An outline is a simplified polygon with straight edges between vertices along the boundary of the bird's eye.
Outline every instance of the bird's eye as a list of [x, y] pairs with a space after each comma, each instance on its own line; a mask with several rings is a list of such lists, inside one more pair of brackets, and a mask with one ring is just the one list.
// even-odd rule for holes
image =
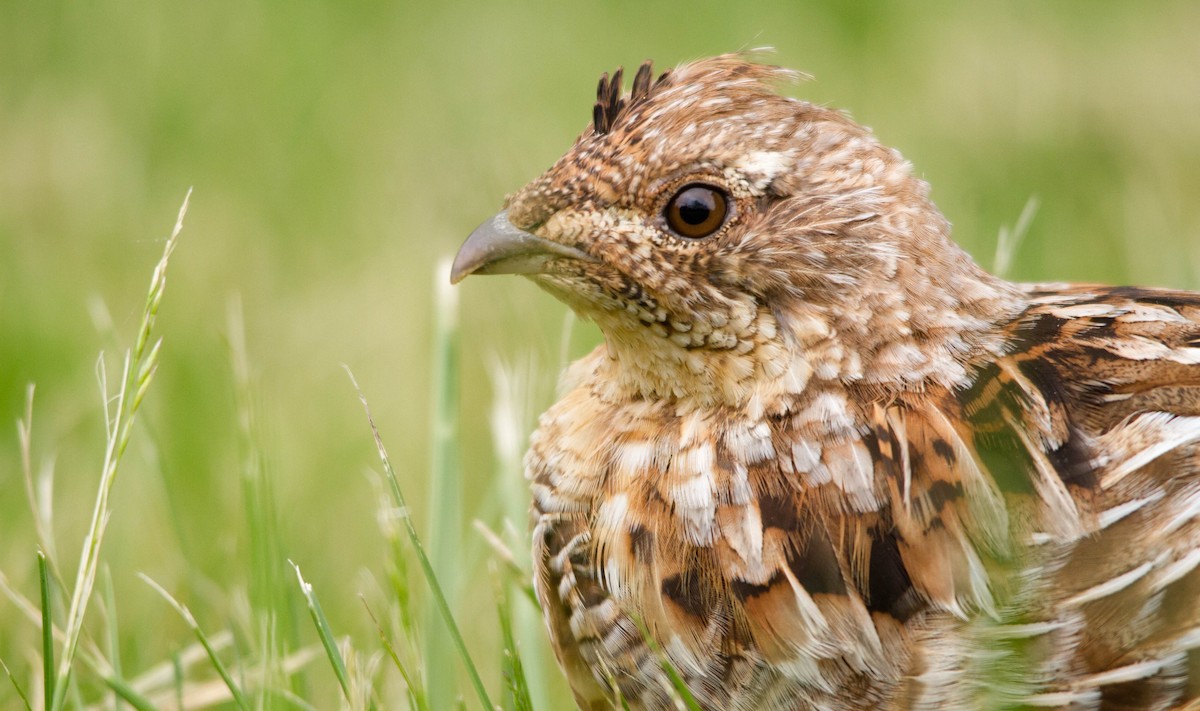
[[701, 239], [714, 233], [722, 227], [728, 214], [728, 200], [724, 192], [714, 187], [703, 184], [689, 184], [680, 189], [671, 199], [666, 207], [665, 218], [670, 229], [680, 236], [691, 239]]

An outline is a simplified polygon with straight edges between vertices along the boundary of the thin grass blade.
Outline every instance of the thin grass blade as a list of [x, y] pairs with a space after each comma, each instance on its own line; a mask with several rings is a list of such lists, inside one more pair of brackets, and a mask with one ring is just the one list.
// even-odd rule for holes
[[[108, 631], [108, 658], [112, 672], [111, 676], [113, 680], [120, 680], [123, 676], [120, 653], [118, 621], [111, 573], [107, 565], [104, 567], [103, 588], [103, 598]], [[119, 701], [120, 693], [115, 700], [112, 707], [113, 711], [122, 711], [124, 705]]]
[[0, 666], [4, 671], [13, 687], [23, 703], [25, 711], [33, 711], [33, 710], [26, 694], [15, 677], [10, 669], [4, 661], [0, 658]]
[[403, 522], [405, 531], [417, 557], [436, 605], [458, 651], [482, 707], [488, 711], [492, 711], [495, 707], [492, 703], [476, 667], [468, 651], [458, 626], [429, 559], [408, 513], [408, 508], [396, 474], [370, 410], [369, 404], [350, 369], [343, 365], [357, 392], [378, 450], [399, 516]]
[[139, 573], [139, 577], [163, 597], [176, 611], [184, 620], [205, 650], [213, 666], [229, 691], [234, 701], [242, 711], [250, 711], [250, 705], [243, 692], [233, 679], [227, 668], [221, 660], [214, 645], [200, 627], [188, 608], [179, 602], [157, 583], [146, 575]]
[[524, 568], [517, 562], [512, 550], [497, 533], [477, 518], [473, 523], [475, 529], [494, 553], [494, 560], [500, 563], [506, 576], [521, 592], [524, 597], [529, 600], [535, 608], [540, 610], [540, 604], [537, 599], [536, 594], [531, 582], [532, 578], [532, 573]]
[[360, 598], [368, 615], [372, 620], [378, 631], [381, 643], [386, 652], [393, 662], [406, 684], [411, 706], [420, 711], [429, 711], [429, 707], [420, 684], [420, 680], [400, 658], [387, 636], [381, 624], [365, 600]]
[[44, 693], [45, 704], [49, 705], [54, 693], [55, 685], [55, 674], [53, 634], [53, 615], [49, 575], [46, 554], [40, 550], [37, 555], [41, 606], [42, 652]]
[[1007, 277], [1022, 242], [1026, 236], [1039, 207], [1039, 199], [1035, 196], [1030, 196], [1026, 202], [1012, 230], [1003, 225], [999, 232], [993, 270], [996, 275], [1002, 277]]
[[[115, 695], [129, 704], [139, 711], [158, 711], [158, 709], [152, 702], [141, 695], [123, 680], [114, 676], [104, 677], [104, 682]], [[178, 708], [184, 708], [181, 704]]]
[[309, 611], [325, 651], [348, 703], [353, 703], [353, 697], [351, 691], [347, 669], [343, 656], [338, 648], [329, 624], [317, 599], [311, 584], [305, 581], [297, 564], [289, 561], [295, 571], [302, 592], [306, 600]]
[[498, 617], [502, 636], [502, 652], [501, 667], [505, 685], [505, 697], [502, 704], [507, 711], [533, 711], [534, 707], [529, 685], [520, 653], [513, 630], [512, 613], [507, 589], [509, 582], [502, 577], [494, 561], [490, 566], [494, 586]]

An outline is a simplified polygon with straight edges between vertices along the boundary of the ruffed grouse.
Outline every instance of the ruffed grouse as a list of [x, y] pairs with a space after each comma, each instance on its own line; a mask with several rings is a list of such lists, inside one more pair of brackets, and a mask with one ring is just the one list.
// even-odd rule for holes
[[773, 85], [794, 75], [734, 54], [687, 64], [654, 79], [647, 63], [624, 95], [620, 73], [601, 79], [591, 124], [564, 157], [467, 238], [451, 274], [523, 273], [602, 329], [606, 342], [564, 374], [561, 399], [542, 417], [525, 462], [532, 488], [535, 582], [553, 644], [581, 708], [674, 709], [671, 668], [705, 709], [1147, 709], [1196, 708], [1200, 688], [1200, 294], [1141, 288], [1011, 283], [986, 273], [950, 240], [948, 224], [907, 162], [842, 113], [779, 95]]

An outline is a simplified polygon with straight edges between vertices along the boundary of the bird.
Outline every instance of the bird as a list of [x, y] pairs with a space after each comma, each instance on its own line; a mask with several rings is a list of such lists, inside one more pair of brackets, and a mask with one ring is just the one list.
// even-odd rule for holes
[[785, 95], [800, 76], [751, 53], [734, 53], [692, 61], [658, 74], [645, 62], [625, 91], [622, 70], [601, 76], [589, 125], [554, 166], [506, 199], [503, 210], [469, 234], [451, 268], [452, 283], [477, 274], [522, 274], [600, 328], [604, 342], [561, 374], [558, 399], [540, 418], [524, 463], [530, 487], [534, 583], [551, 644], [580, 709], [1200, 709], [1200, 294], [1181, 290], [1058, 283], [1016, 284], [988, 273], [951, 239], [950, 226], [909, 162], [845, 113]]

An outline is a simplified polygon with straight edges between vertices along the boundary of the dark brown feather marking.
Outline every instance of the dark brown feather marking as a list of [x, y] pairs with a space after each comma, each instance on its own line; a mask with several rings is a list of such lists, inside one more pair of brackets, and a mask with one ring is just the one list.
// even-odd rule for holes
[[954, 502], [962, 498], [964, 494], [963, 486], [961, 482], [950, 482], [939, 480], [931, 484], [925, 494], [931, 505], [934, 512], [939, 512], [949, 503]]
[[651, 87], [652, 69], [652, 63], [648, 60], [641, 65], [636, 74], [632, 85], [631, 94], [631, 102], [637, 102], [644, 99], [648, 96]]
[[689, 615], [699, 618], [704, 619], [708, 606], [704, 598], [704, 591], [701, 579], [697, 575], [675, 574], [663, 580], [661, 588], [664, 596]]
[[759, 498], [760, 517], [764, 528], [776, 528], [786, 532], [795, 532], [799, 526], [799, 516], [793, 499], [785, 496], [778, 496], [766, 494]]
[[811, 595], [826, 593], [845, 595], [847, 590], [834, 548], [825, 531], [818, 527], [811, 530], [800, 546], [788, 556], [787, 562], [789, 567], [802, 587]]
[[652, 562], [653, 557], [654, 535], [644, 527], [636, 523], [630, 530], [630, 544], [635, 559], [642, 564], [647, 564]]
[[1017, 364], [1018, 369], [1037, 389], [1048, 407], [1061, 413], [1067, 433], [1066, 439], [1056, 448], [1046, 453], [1063, 482], [1069, 485], [1092, 489], [1099, 485], [1094, 469], [1094, 458], [1078, 429], [1071, 421], [1066, 404], [1070, 399], [1064, 388], [1065, 380], [1053, 363], [1043, 358], [1020, 359]]
[[1131, 301], [1152, 304], [1177, 310], [1183, 308], [1195, 308], [1200, 307], [1200, 295], [1192, 292], [1177, 291], [1139, 287], [1124, 286], [1106, 288], [1104, 292], [1111, 297], [1128, 299]]
[[868, 583], [867, 610], [889, 614], [904, 623], [918, 611], [918, 597], [908, 572], [904, 565], [894, 532], [881, 533], [877, 532], [872, 541], [868, 572]]
[[1032, 320], [1023, 322], [1018, 327], [1015, 332], [1016, 340], [1015, 347], [1019, 350], [1024, 350], [1044, 344], [1054, 342], [1059, 336], [1063, 327], [1066, 323], [1066, 319], [1047, 314], [1043, 314]]
[[764, 584], [754, 584], [741, 579], [736, 579], [732, 580], [730, 585], [731, 591], [736, 598], [744, 602], [769, 592], [773, 587], [779, 584], [784, 584], [784, 577], [782, 572], [776, 572], [775, 575]]
[[932, 445], [935, 453], [943, 459], [948, 465], [953, 465], [956, 460], [953, 447], [943, 439], [937, 438], [933, 440]]

